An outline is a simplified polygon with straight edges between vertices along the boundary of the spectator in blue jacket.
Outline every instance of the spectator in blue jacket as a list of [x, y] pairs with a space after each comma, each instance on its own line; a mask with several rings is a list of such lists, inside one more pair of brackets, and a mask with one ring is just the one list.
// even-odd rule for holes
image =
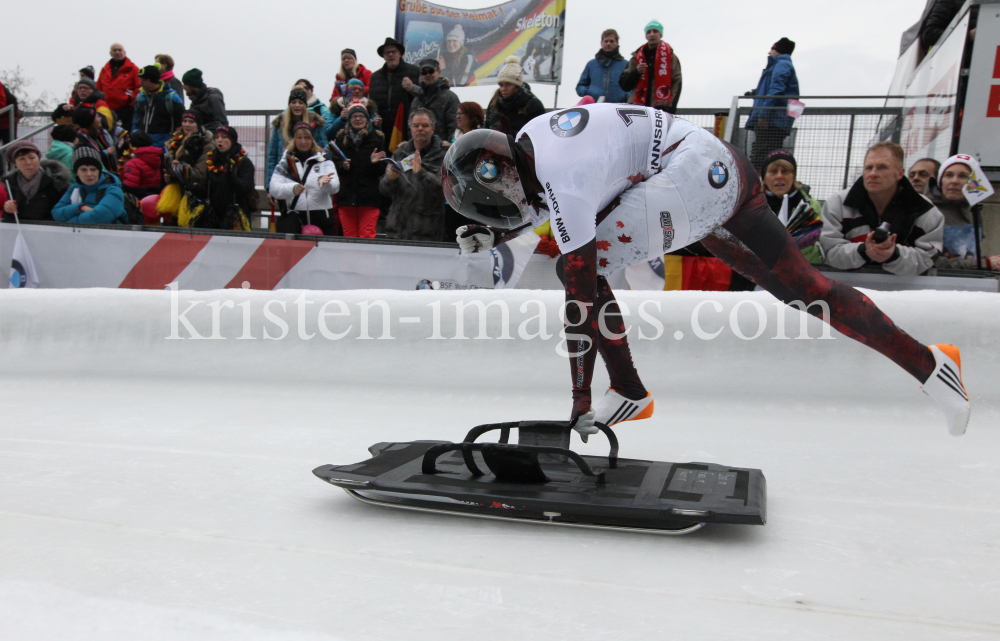
[[601, 48], [592, 60], [588, 62], [580, 78], [576, 90], [580, 97], [591, 96], [597, 103], [601, 101], [615, 103], [625, 103], [628, 99], [628, 93], [621, 89], [619, 85], [619, 80], [628, 63], [619, 51], [619, 36], [615, 29], [607, 29], [601, 35]]
[[[756, 98], [753, 104], [754, 108], [746, 124], [746, 129], [755, 131], [755, 140], [751, 157], [752, 164], [760, 172], [769, 154], [780, 147], [791, 131], [795, 119], [787, 114], [788, 98]], [[783, 37], [771, 47], [766, 67], [763, 71], [754, 95], [763, 96], [786, 96], [794, 99], [800, 95], [798, 81], [791, 57], [795, 47], [795, 42]]]
[[100, 153], [89, 146], [80, 146], [73, 151], [73, 166], [77, 182], [67, 190], [52, 211], [53, 220], [81, 224], [126, 224], [128, 220], [125, 212], [122, 188], [119, 179], [111, 173], [104, 171]]
[[179, 127], [184, 110], [183, 99], [174, 91], [172, 87], [162, 80], [159, 68], [154, 65], [143, 67], [139, 74], [141, 90], [135, 101], [135, 112], [133, 118], [132, 133], [143, 132], [150, 136], [153, 146], [165, 151], [169, 136]]

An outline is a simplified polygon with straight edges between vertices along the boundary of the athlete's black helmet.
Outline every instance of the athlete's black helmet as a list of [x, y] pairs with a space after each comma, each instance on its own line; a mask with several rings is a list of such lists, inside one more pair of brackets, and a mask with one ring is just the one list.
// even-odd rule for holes
[[445, 197], [450, 206], [467, 218], [485, 225], [505, 229], [511, 229], [519, 226], [529, 219], [529, 205], [518, 171], [513, 138], [500, 132], [487, 129], [477, 129], [462, 135], [448, 150], [442, 168], [442, 184]]

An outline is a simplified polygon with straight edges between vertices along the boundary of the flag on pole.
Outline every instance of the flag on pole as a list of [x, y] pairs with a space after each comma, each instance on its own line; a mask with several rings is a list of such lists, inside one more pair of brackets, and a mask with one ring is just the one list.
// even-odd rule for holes
[[389, 153], [394, 153], [398, 147], [403, 141], [404, 117], [404, 111], [402, 103], [398, 108], [388, 147]]
[[30, 252], [26, 244], [20, 231], [18, 231], [15, 243], [11, 268], [9, 284], [9, 288], [35, 288], [40, 284], [37, 275]]

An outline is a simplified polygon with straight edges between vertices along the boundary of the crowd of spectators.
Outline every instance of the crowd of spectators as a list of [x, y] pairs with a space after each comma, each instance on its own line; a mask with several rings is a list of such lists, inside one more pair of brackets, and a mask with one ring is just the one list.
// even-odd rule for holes
[[[451, 86], [466, 84], [475, 66], [460, 25], [449, 31], [441, 56], [410, 64], [404, 61], [405, 45], [389, 37], [375, 50], [383, 64], [371, 70], [359, 62], [356, 50], [343, 48], [328, 105], [318, 98], [311, 80], [300, 78], [290, 88], [286, 109], [272, 120], [263, 186], [271, 207], [280, 210], [276, 231], [372, 238], [380, 231], [392, 239], [453, 242], [455, 228], [465, 222], [443, 202], [439, 173], [448, 146], [467, 132], [483, 127], [513, 134], [547, 109], [525, 80], [521, 59], [510, 55], [498, 71], [495, 93], [486, 105], [461, 101]], [[8, 148], [5, 156], [12, 167], [0, 188], [4, 220], [55, 220], [78, 223], [161, 224], [244, 231], [258, 206], [253, 164], [227, 117], [223, 91], [208, 85], [198, 67], [175, 76], [172, 56], [158, 53], [153, 64], [136, 66], [116, 42], [103, 68], [83, 67], [69, 98], [52, 112], [52, 143], [44, 158], [34, 144], [22, 141]], [[799, 179], [796, 158], [783, 147], [795, 122], [786, 105], [800, 93], [791, 57], [796, 43], [784, 37], [773, 44], [756, 89], [754, 106], [745, 128], [754, 131], [751, 160], [760, 173], [767, 201], [810, 262], [845, 269], [876, 265], [893, 274], [920, 274], [933, 267], [968, 269], [978, 266], [975, 257], [945, 252], [945, 228], [972, 225], [972, 215], [961, 191], [972, 170], [963, 162], [920, 159], [905, 173], [901, 147], [881, 142], [867, 151], [862, 177], [821, 205]], [[680, 58], [663, 36], [663, 26], [655, 20], [645, 26], [645, 42], [627, 58], [620, 53], [618, 31], [609, 28], [601, 34], [599, 51], [585, 66], [576, 88], [584, 102], [634, 103], [675, 113], [683, 89]], [[1000, 270], [1000, 257], [989, 257], [984, 265]], [[14, 100], [0, 87], [0, 101]]]

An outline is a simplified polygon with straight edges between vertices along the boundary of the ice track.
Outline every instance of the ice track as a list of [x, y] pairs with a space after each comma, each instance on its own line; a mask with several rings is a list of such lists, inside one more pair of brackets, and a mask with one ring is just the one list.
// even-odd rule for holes
[[[645, 308], [665, 326], [660, 339], [632, 342], [634, 358], [658, 404], [654, 419], [619, 426], [623, 456], [678, 461], [698, 460], [764, 469], [769, 485], [768, 525], [761, 527], [714, 526], [681, 538], [580, 531], [407, 513], [362, 505], [310, 474], [317, 464], [358, 462], [375, 441], [460, 438], [474, 424], [504, 420], [565, 418], [569, 407], [567, 363], [555, 353], [556, 341], [517, 339], [521, 303], [532, 298], [546, 303], [549, 332], [558, 331], [558, 292], [307, 292], [305, 331], [315, 338], [298, 338], [296, 292], [181, 292], [179, 310], [200, 299], [186, 318], [204, 336], [212, 333], [211, 301], [248, 302], [251, 340], [237, 340], [244, 330], [241, 307], [219, 309], [219, 340], [171, 340], [170, 293], [104, 290], [0, 291], [0, 639], [490, 639], [841, 639], [1000, 639], [1000, 298], [989, 294], [913, 292], [869, 295], [919, 341], [958, 343], [974, 410], [966, 437], [951, 438], [930, 400], [891, 362], [834, 332], [834, 340], [775, 340], [776, 312], [769, 294], [623, 293], [645, 336], [656, 330], [637, 316], [637, 305], [647, 298], [662, 304]], [[463, 299], [504, 300], [510, 309], [513, 340], [500, 340], [499, 312], [489, 310], [488, 340], [455, 340], [455, 302]], [[730, 329], [730, 310], [743, 300], [761, 303], [768, 327], [758, 340], [739, 340]], [[317, 311], [329, 300], [343, 300], [351, 316], [329, 317], [329, 331], [349, 333], [338, 341], [317, 334]], [[388, 340], [377, 307], [369, 311], [369, 340], [358, 340], [363, 300], [384, 300], [391, 311]], [[702, 341], [691, 332], [692, 310], [706, 299], [720, 301], [721, 311], [703, 305], [700, 325], [718, 338]], [[289, 324], [284, 340], [262, 340], [281, 331], [263, 316], [264, 302], [275, 299], [270, 310]], [[753, 335], [758, 317], [750, 302], [737, 312], [742, 332]], [[442, 340], [430, 340], [434, 302], [440, 303]], [[465, 336], [479, 333], [475, 310], [463, 314]], [[786, 315], [786, 335], [798, 336], [797, 312]], [[598, 453], [604, 444], [596, 439], [582, 451]]]

